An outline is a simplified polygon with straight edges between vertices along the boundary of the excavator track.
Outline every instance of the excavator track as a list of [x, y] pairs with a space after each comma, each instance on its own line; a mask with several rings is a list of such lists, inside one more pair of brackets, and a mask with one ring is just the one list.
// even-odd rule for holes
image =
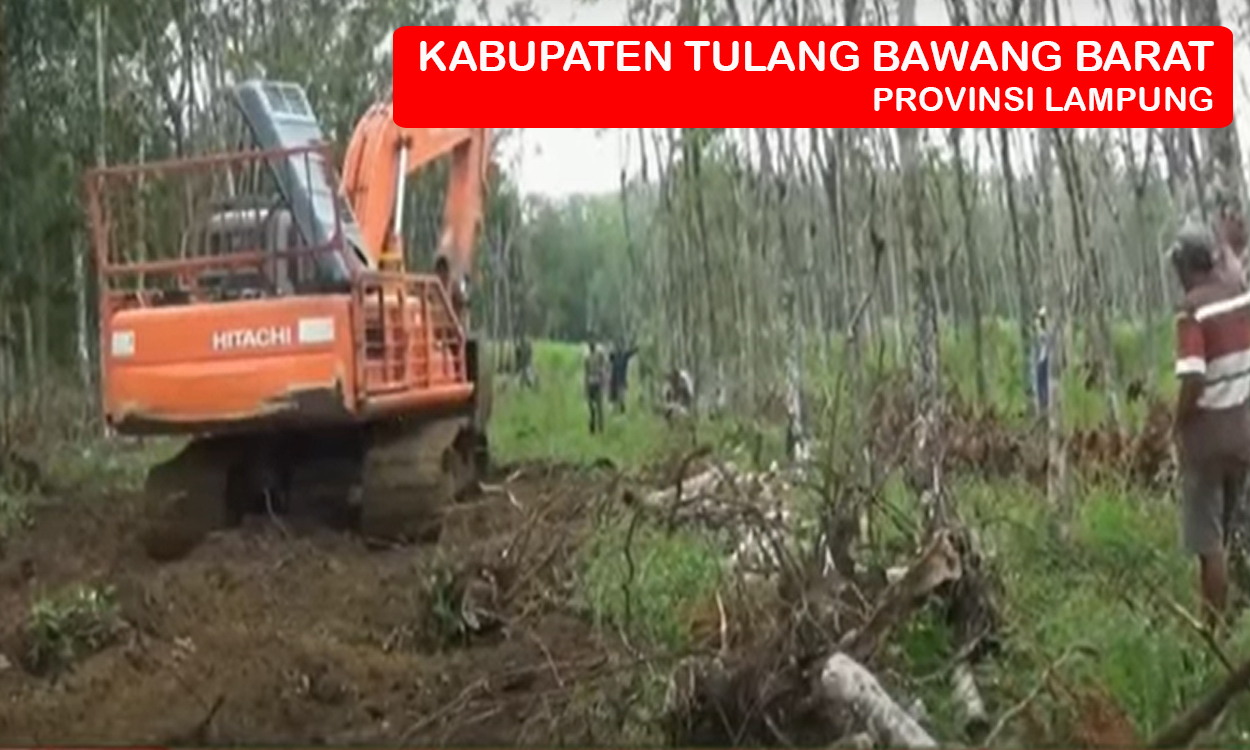
[[157, 560], [171, 560], [187, 554], [214, 530], [231, 525], [237, 520], [238, 510], [231, 506], [228, 489], [230, 469], [235, 462], [236, 452], [230, 444], [221, 439], [194, 439], [172, 458], [151, 468], [146, 479], [144, 491], [146, 526], [141, 532], [141, 541], [150, 557]]
[[492, 409], [490, 369], [475, 361], [476, 394], [468, 410], [440, 417], [417, 417], [321, 431], [298, 431], [197, 438], [188, 443], [175, 457], [150, 469], [145, 487], [146, 526], [140, 536], [149, 557], [166, 562], [186, 555], [213, 531], [237, 525], [245, 513], [278, 514], [312, 520], [321, 525], [357, 530], [370, 544], [436, 543], [441, 534], [444, 508], [464, 496], [488, 470], [489, 459], [486, 432]]
[[435, 543], [441, 535], [444, 509], [473, 489], [489, 468], [487, 430], [493, 406], [492, 370], [480, 357], [475, 341], [469, 344], [469, 368], [475, 383], [474, 398], [466, 411], [440, 418], [420, 418], [376, 425], [364, 456], [359, 489], [352, 499], [358, 506], [358, 528], [365, 538], [375, 543]]
[[441, 534], [444, 508], [455, 501], [472, 480], [472, 469], [464, 448], [465, 438], [471, 431], [471, 421], [466, 418], [447, 418], [378, 427], [365, 455], [359, 497], [359, 530], [367, 540], [377, 543], [435, 543]]
[[184, 557], [214, 531], [237, 525], [245, 513], [281, 514], [327, 526], [358, 531], [370, 544], [436, 543], [441, 533], [443, 509], [473, 487], [487, 460], [484, 434], [473, 427], [477, 419], [468, 415], [387, 423], [316, 438], [303, 434], [202, 438], [191, 441], [175, 457], [150, 469], [145, 486], [145, 525], [139, 537], [149, 557], [160, 562]]

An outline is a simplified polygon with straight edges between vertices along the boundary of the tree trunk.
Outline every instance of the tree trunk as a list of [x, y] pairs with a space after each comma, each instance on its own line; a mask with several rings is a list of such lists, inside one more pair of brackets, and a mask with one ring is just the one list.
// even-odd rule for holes
[[[1246, 204], [1246, 190], [1235, 120], [1225, 128], [1205, 128], [1200, 131], [1204, 149], [1203, 175], [1209, 186], [1204, 207], [1208, 215], [1215, 215], [1223, 211], [1238, 215], [1242, 213]], [[1188, 23], [1194, 26], [1221, 26], [1218, 0], [1187, 0]]]
[[[87, 256], [91, 246], [80, 234], [76, 233], [74, 244], [74, 279], [77, 326], [77, 357], [81, 387], [88, 398], [88, 403], [95, 403], [93, 368], [89, 339], [88, 285]], [[96, 83], [98, 126], [95, 154], [96, 166], [102, 168], [106, 162], [106, 119], [108, 110], [106, 100], [106, 64], [105, 41], [107, 5], [102, 2], [97, 5], [95, 17], [96, 65]], [[105, 434], [110, 434], [106, 425]]]
[[1093, 345], [1087, 348], [1087, 359], [1097, 367], [1093, 381], [1102, 386], [1106, 396], [1110, 419], [1114, 425], [1120, 425], [1119, 386], [1110, 325], [1107, 312], [1108, 295], [1100, 255], [1090, 247], [1090, 221], [1087, 196], [1075, 145], [1073, 130], [1055, 131], [1060, 167], [1068, 197], [1074, 248], [1083, 277], [1089, 282], [1083, 286], [1082, 306], [1093, 314], [1094, 328], [1087, 340]]
[[1048, 322], [1050, 326], [1051, 353], [1049, 369], [1049, 400], [1046, 418], [1047, 452], [1047, 500], [1053, 508], [1065, 507], [1067, 500], [1067, 457], [1064, 448], [1063, 423], [1063, 397], [1062, 380], [1067, 358], [1067, 322], [1069, 318], [1064, 291], [1065, 285], [1064, 267], [1059, 258], [1054, 228], [1053, 173], [1053, 147], [1050, 129], [1037, 129], [1036, 170], [1041, 195], [1042, 213], [1039, 223], [1039, 245], [1041, 257], [1053, 259], [1042, 266], [1043, 287], [1048, 305], [1053, 312]]
[[963, 219], [963, 239], [967, 261], [966, 265], [974, 352], [975, 384], [978, 403], [985, 404], [988, 398], [988, 391], [984, 350], [981, 270], [975, 232], [973, 228], [975, 212], [969, 195], [968, 182], [962, 150], [962, 128], [953, 128], [949, 132], [953, 153], [959, 203]]
[[[922, 494], [930, 503], [926, 509], [926, 526], [932, 528], [946, 523], [946, 513], [941, 490], [940, 461], [940, 416], [939, 347], [931, 239], [925, 220], [925, 192], [917, 129], [897, 128], [904, 189], [904, 215], [911, 248], [915, 258], [914, 281], [915, 307], [914, 317], [916, 326], [913, 368], [916, 379], [919, 420], [916, 448], [919, 486], [928, 491]], [[915, 25], [915, 0], [899, 0], [899, 26]]]
[[1032, 328], [1032, 317], [1036, 308], [1035, 299], [1029, 276], [1026, 269], [1016, 195], [1014, 171], [1008, 129], [1002, 128], [999, 132], [1000, 165], [1002, 170], [1004, 183], [1003, 187], [1010, 223], [1012, 254], [1016, 279], [1016, 286], [1020, 308], [1018, 316], [1018, 327], [1024, 366], [1023, 373], [1027, 384], [1031, 373], [1031, 356], [1033, 335]]

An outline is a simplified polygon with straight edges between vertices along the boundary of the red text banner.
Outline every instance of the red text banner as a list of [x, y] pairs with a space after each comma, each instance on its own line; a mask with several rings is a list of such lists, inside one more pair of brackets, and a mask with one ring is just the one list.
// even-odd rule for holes
[[400, 126], [419, 126], [444, 116], [527, 127], [1224, 127], [1232, 122], [1234, 87], [1233, 36], [1227, 27], [735, 27], [407, 26], [394, 33], [394, 118]]

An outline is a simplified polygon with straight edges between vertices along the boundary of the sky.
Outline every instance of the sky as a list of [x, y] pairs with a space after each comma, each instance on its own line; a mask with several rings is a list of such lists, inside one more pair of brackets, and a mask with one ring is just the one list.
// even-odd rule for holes
[[[504, 160], [523, 191], [559, 198], [578, 193], [600, 193], [619, 189], [621, 168], [632, 174], [638, 170], [637, 145], [632, 148], [622, 132], [615, 129], [602, 130], [565, 128], [532, 128], [523, 130], [508, 143], [502, 143]], [[626, 0], [536, 0], [534, 5], [545, 25], [616, 25], [624, 22]], [[1250, 150], [1250, 48], [1246, 39], [1237, 37], [1235, 43], [1235, 63], [1237, 78], [1234, 109], [1243, 151]], [[1102, 4], [1086, 0], [1060, 0], [1065, 21], [1096, 25], [1103, 24], [1103, 15], [1096, 9]], [[944, 0], [917, 0], [917, 22], [921, 25], [949, 25]], [[1219, 0], [1225, 24], [1234, 15], [1233, 0]], [[493, 15], [502, 15], [508, 0], [488, 0]], [[1123, 0], [1112, 0], [1113, 7], [1123, 6]], [[1128, 17], [1126, 11], [1116, 17]]]

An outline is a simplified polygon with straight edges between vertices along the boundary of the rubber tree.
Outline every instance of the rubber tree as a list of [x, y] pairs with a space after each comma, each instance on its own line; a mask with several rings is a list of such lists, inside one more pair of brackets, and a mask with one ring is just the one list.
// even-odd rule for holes
[[[920, 485], [928, 502], [925, 508], [927, 526], [934, 527], [945, 523], [946, 512], [942, 493], [940, 442], [941, 396], [939, 373], [939, 336], [932, 264], [932, 237], [926, 221], [924, 166], [921, 159], [918, 128], [898, 128], [895, 133], [898, 139], [904, 191], [904, 220], [909, 244], [915, 260], [913, 269], [915, 334], [912, 364], [919, 413], [916, 441], [916, 475], [913, 481]], [[898, 26], [915, 26], [916, 0], [900, 0], [898, 8]]]

